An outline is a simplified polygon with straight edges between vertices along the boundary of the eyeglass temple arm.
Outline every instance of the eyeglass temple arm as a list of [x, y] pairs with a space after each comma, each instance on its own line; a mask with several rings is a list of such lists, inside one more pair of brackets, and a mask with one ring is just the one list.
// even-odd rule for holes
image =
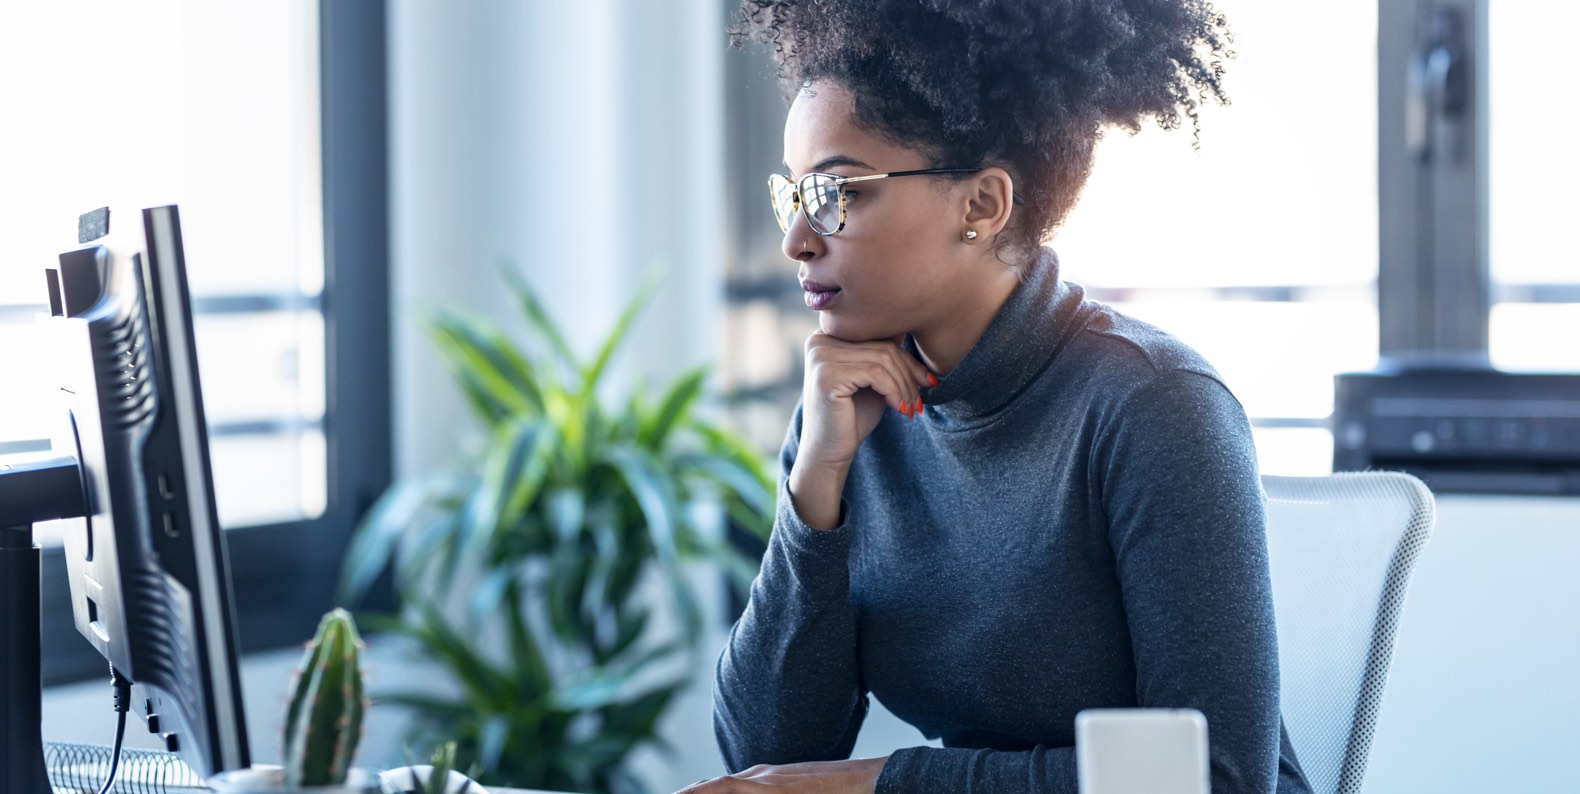
[[[834, 180], [835, 186], [842, 186], [849, 183], [895, 177], [914, 175], [925, 175], [951, 173], [969, 173], [983, 170], [979, 168], [951, 168], [949, 169], [930, 169], [912, 170], [880, 174], [849, 177], [839, 177]], [[1017, 191], [1011, 195], [1014, 202], [1017, 206], [1026, 203]]]
[[982, 170], [979, 168], [947, 168], [943, 169], [927, 169], [911, 170], [879, 174], [848, 177], [838, 177], [834, 180], [836, 185], [893, 177], [899, 177], [913, 175], [925, 175], [955, 173], [968, 173]]

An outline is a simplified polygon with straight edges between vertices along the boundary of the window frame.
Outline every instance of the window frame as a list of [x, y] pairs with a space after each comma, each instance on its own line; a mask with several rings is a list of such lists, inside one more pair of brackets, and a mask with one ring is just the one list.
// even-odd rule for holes
[[[1378, 0], [1379, 332], [1381, 356], [1485, 364], [1488, 359], [1492, 288], [1489, 263], [1488, 0]], [[1435, 10], [1457, 16], [1464, 26], [1458, 36], [1465, 101], [1463, 118], [1431, 124], [1425, 110], [1429, 102], [1426, 89], [1412, 78], [1412, 68], [1430, 44], [1426, 20]], [[1448, 139], [1455, 140], [1457, 152], [1446, 152]]]
[[[332, 606], [343, 555], [358, 520], [388, 486], [392, 476], [386, 53], [385, 7], [377, 1], [318, 3], [325, 280], [321, 305], [325, 319], [327, 504], [323, 515], [307, 520], [225, 530], [240, 650], [246, 652], [297, 644], [309, 638], [321, 614]], [[73, 623], [63, 548], [43, 549], [41, 646], [43, 683], [48, 686], [104, 675], [104, 660], [77, 632]]]

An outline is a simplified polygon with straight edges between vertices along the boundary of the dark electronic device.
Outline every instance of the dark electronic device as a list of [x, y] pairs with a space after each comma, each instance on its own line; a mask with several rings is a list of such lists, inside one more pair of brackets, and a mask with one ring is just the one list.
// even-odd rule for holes
[[[237, 663], [237, 645], [226, 546], [216, 513], [178, 211], [171, 205], [143, 210], [137, 235], [119, 235], [61, 255], [59, 269], [48, 271], [52, 314], [39, 328], [60, 345], [53, 384], [60, 387], [64, 408], [53, 452], [68, 456], [31, 472], [0, 470], [0, 493], [28, 491], [36, 504], [0, 503], [0, 528], [15, 541], [36, 521], [64, 517], [65, 555], [76, 627], [132, 686], [132, 710], [201, 776], [250, 765]], [[7, 626], [8, 654], [32, 655], [32, 668], [4, 682], [6, 704], [27, 712], [37, 736], [37, 594], [34, 590], [30, 645], [26, 629]], [[7, 780], [6, 794], [35, 794], [31, 771], [17, 771], [27, 780]], [[23, 759], [7, 758], [14, 770], [33, 769], [34, 742]], [[101, 210], [83, 228], [108, 230], [108, 212]], [[32, 577], [37, 582], [37, 551], [30, 540]]]
[[1513, 373], [1478, 367], [1400, 367], [1336, 376], [1334, 419], [1334, 470], [1393, 469], [1415, 474], [1436, 492], [1580, 495], [1580, 374]]

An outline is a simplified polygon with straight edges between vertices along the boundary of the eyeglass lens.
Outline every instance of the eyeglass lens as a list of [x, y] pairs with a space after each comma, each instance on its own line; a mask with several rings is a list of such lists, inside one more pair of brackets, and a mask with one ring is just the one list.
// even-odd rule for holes
[[776, 217], [783, 231], [787, 232], [794, 219], [797, 193], [812, 228], [820, 234], [830, 234], [840, 229], [840, 189], [835, 177], [823, 174], [808, 174], [797, 184], [779, 175], [770, 176], [770, 188]]

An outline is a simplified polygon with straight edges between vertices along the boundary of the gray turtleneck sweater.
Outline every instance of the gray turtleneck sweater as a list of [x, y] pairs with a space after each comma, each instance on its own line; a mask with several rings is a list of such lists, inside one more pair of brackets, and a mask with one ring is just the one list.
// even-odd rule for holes
[[1164, 332], [1085, 299], [1079, 286], [1060, 280], [1050, 251], [1016, 288], [970, 353], [935, 388], [922, 390], [926, 411], [918, 421], [887, 415], [860, 447], [845, 486], [840, 527], [814, 531], [798, 517], [785, 490], [801, 431], [798, 407], [783, 447], [777, 515], [759, 577], [717, 665], [714, 723], [728, 768], [848, 758], [873, 694], [895, 714], [945, 746], [900, 749], [888, 758], [877, 792], [1077, 792], [1073, 717], [1092, 707], [1193, 707], [1207, 715], [1214, 794], [1308, 792], [1280, 723], [1276, 639], [1268, 571], [1263, 504], [1251, 434], [1242, 408], [1200, 356]]

